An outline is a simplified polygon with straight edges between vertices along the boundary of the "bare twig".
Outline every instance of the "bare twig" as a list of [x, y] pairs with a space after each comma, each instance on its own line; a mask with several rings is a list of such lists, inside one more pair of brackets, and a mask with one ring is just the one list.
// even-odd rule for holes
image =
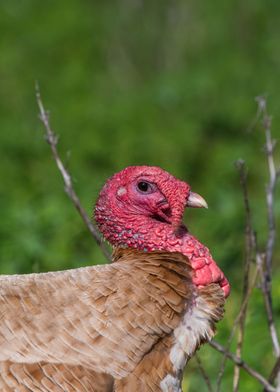
[[103, 253], [108, 260], [110, 260], [110, 255], [106, 247], [98, 230], [95, 226], [91, 221], [86, 212], [81, 205], [80, 201], [73, 187], [72, 180], [71, 176], [65, 167], [58, 153], [57, 146], [58, 138], [51, 128], [49, 120], [49, 116], [44, 107], [42, 101], [38, 84], [36, 84], [36, 96], [38, 107], [39, 105], [40, 116], [39, 116], [45, 128], [45, 136], [46, 140], [50, 146], [52, 153], [54, 159], [63, 179], [65, 187], [65, 191], [68, 196], [73, 203], [76, 209], [77, 209], [85, 224], [94, 239], [100, 247]]
[[216, 350], [226, 356], [238, 366], [244, 370], [250, 375], [258, 381], [262, 386], [266, 388], [266, 391], [271, 392], [276, 392], [276, 390], [262, 375], [252, 368], [241, 358], [230, 352], [223, 346], [217, 342], [212, 340], [209, 344]]
[[210, 379], [205, 370], [202, 363], [200, 358], [198, 354], [196, 354], [195, 357], [198, 367], [204, 380], [206, 385], [209, 392], [213, 392], [213, 391]]
[[271, 289], [272, 267], [272, 260], [276, 234], [275, 227], [274, 204], [274, 198], [277, 176], [273, 154], [275, 143], [272, 139], [271, 134], [271, 118], [268, 114], [267, 109], [267, 103], [265, 97], [261, 96], [256, 98], [258, 105], [258, 109], [263, 117], [263, 124], [266, 138], [265, 151], [266, 154], [269, 172], [269, 181], [266, 187], [266, 201], [267, 209], [268, 231], [268, 237], [266, 246], [265, 269], [263, 269], [261, 289], [263, 293], [268, 323], [274, 351], [276, 358], [280, 357], [280, 349], [278, 337], [275, 325], [273, 313]]
[[[243, 284], [243, 293], [242, 304], [244, 303], [243, 309], [240, 313], [239, 324], [239, 328], [237, 340], [236, 356], [241, 358], [242, 354], [242, 349], [244, 337], [245, 322], [247, 313], [247, 301], [245, 301], [248, 296], [249, 288], [250, 265], [253, 261], [256, 250], [256, 240], [255, 235], [252, 224], [251, 212], [248, 195], [247, 178], [247, 170], [245, 166], [245, 162], [243, 160], [239, 160], [236, 164], [236, 166], [239, 172], [241, 186], [243, 191], [243, 195], [245, 211], [246, 215], [246, 228], [245, 232], [246, 236], [245, 257], [244, 273]], [[234, 369], [233, 388], [233, 392], [237, 392], [238, 391], [240, 376], [240, 368], [236, 365]]]
[[279, 371], [280, 367], [280, 356], [276, 361], [270, 375], [268, 379], [270, 383], [273, 383], [274, 382], [277, 375]]
[[[267, 158], [269, 173], [269, 182], [266, 188], [267, 220], [268, 220], [268, 236], [265, 253], [258, 252], [256, 241], [256, 236], [253, 230], [248, 195], [246, 179], [247, 175], [244, 163], [243, 161], [237, 161], [237, 167], [239, 171], [243, 194], [246, 217], [246, 255], [243, 288], [243, 298], [241, 308], [239, 314], [234, 323], [234, 325], [223, 353], [229, 358], [226, 353], [228, 351], [235, 332], [236, 326], [239, 325], [239, 334], [237, 340], [236, 358], [240, 358], [241, 356], [244, 337], [244, 333], [247, 305], [251, 290], [249, 286], [250, 263], [255, 258], [257, 268], [255, 278], [260, 274], [261, 280], [261, 287], [263, 294], [268, 323], [274, 351], [275, 355], [277, 359], [268, 382], [273, 383], [277, 377], [277, 392], [280, 391], [280, 374], [279, 343], [275, 325], [273, 313], [271, 289], [272, 273], [272, 260], [276, 233], [274, 211], [274, 197], [276, 182], [280, 172], [276, 170], [273, 155], [275, 144], [271, 137], [271, 133], [270, 129], [271, 123], [271, 119], [267, 112], [266, 101], [264, 97], [257, 97], [258, 105], [257, 120], [262, 117], [265, 132], [266, 140], [265, 150]], [[237, 363], [234, 370], [233, 392], [237, 392], [239, 383], [240, 373]], [[226, 360], [224, 356], [218, 377], [217, 384], [217, 391], [219, 391], [222, 377], [225, 369]], [[269, 387], [265, 387], [265, 391], [270, 391]]]
[[[247, 172], [244, 160], [237, 160], [236, 165], [239, 172], [241, 187], [242, 187], [245, 211], [246, 215], [246, 250], [243, 285], [243, 296], [239, 312], [235, 320], [229, 337], [226, 346], [226, 350], [229, 350], [233, 337], [238, 326], [239, 326], [239, 330], [236, 353], [237, 357], [241, 357], [244, 335], [245, 320], [246, 318], [248, 302], [256, 282], [259, 271], [258, 265], [251, 283], [251, 286], [249, 285], [250, 267], [251, 262], [253, 262], [256, 251], [256, 237], [253, 230], [250, 206], [249, 202], [247, 184]], [[226, 362], [228, 358], [225, 354], [221, 363], [219, 374], [217, 378], [216, 391], [220, 392], [222, 378], [225, 370]], [[234, 370], [233, 389], [234, 392], [238, 391], [240, 372], [240, 368], [236, 365]]]
[[[260, 268], [257, 264], [257, 267], [253, 276], [251, 284], [247, 291], [246, 295], [243, 299], [239, 312], [233, 324], [231, 332], [227, 341], [226, 347], [224, 349], [224, 354], [229, 351], [229, 349], [238, 325], [243, 314], [244, 314], [244, 310], [247, 309], [248, 303], [251, 296], [253, 290], [256, 284], [259, 274]], [[231, 359], [228, 356], [224, 355], [221, 364], [219, 372], [217, 379], [216, 392], [220, 391], [222, 378], [224, 373], [227, 359]]]

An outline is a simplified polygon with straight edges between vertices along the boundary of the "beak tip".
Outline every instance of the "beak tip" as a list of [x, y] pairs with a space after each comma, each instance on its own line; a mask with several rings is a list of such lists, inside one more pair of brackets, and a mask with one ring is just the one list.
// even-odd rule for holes
[[186, 205], [189, 207], [196, 208], [204, 208], [208, 209], [208, 205], [204, 198], [198, 194], [194, 192], [190, 192], [189, 197], [188, 197]]

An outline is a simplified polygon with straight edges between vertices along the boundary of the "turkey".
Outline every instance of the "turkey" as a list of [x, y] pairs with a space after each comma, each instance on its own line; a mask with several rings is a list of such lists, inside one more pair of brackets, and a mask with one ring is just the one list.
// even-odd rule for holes
[[89, 267], [65, 271], [26, 275], [0, 276], [0, 390], [5, 392], [12, 391], [91, 391], [95, 392], [116, 391], [181, 391], [181, 385], [183, 370], [188, 360], [202, 343], [211, 339], [215, 331], [215, 323], [222, 318], [224, 302], [230, 291], [229, 283], [210, 255], [209, 250], [190, 234], [182, 221], [185, 207], [208, 207], [203, 198], [190, 190], [189, 185], [157, 167], [137, 166], [126, 168], [109, 179], [101, 191], [95, 207], [95, 220], [104, 237], [113, 247], [112, 264]]

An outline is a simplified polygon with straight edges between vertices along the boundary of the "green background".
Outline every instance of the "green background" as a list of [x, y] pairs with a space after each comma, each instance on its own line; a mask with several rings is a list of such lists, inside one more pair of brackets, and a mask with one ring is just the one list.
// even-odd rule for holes
[[[185, 220], [189, 228], [210, 250], [232, 283], [232, 294], [227, 303], [225, 319], [219, 324], [217, 339], [225, 343], [240, 303], [244, 257], [244, 211], [238, 176], [233, 162], [243, 157], [249, 166], [249, 191], [260, 245], [264, 246], [267, 233], [265, 201], [265, 185], [268, 179], [263, 149], [264, 134], [260, 127], [248, 132], [257, 108], [254, 96], [267, 93], [270, 112], [273, 116], [273, 132], [275, 139], [280, 137], [279, 125], [280, 79], [279, 22], [280, 2], [272, 0], [226, 1], [156, 1], [152, 0], [84, 1], [64, 0], [58, 1], [12, 0], [0, 2], [0, 126], [0, 196], [1, 208], [0, 231], [0, 272], [9, 274], [62, 269], [100, 263], [105, 261], [64, 192], [62, 181], [43, 137], [43, 128], [39, 121], [35, 97], [35, 81], [39, 82], [44, 103], [50, 111], [52, 126], [60, 136], [59, 150], [73, 176], [75, 188], [89, 214], [103, 183], [110, 175], [126, 166], [139, 164], [158, 165], [190, 183], [193, 190], [204, 196], [210, 209], [188, 211]], [[259, 371], [268, 376], [274, 361], [264, 313], [262, 296], [259, 289], [255, 289], [250, 305], [245, 336], [244, 358]], [[207, 391], [195, 361], [191, 361], [186, 373], [184, 391]], [[204, 347], [200, 353], [212, 381], [216, 380], [221, 357], [208, 347]], [[280, 296], [279, 245], [275, 252], [274, 283], [273, 287], [275, 316], [279, 325]], [[240, 391], [262, 390], [259, 384], [242, 372]], [[228, 363], [221, 391], [232, 389], [232, 365]], [[276, 215], [278, 220], [280, 208], [279, 191], [276, 196]]]

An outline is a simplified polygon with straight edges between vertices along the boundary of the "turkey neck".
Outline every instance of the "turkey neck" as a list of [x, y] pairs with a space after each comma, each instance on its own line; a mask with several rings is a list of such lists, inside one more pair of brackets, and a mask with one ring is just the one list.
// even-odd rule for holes
[[163, 222], [159, 222], [151, 218], [139, 219], [136, 220], [135, 215], [133, 221], [130, 222], [128, 218], [125, 222], [117, 222], [107, 221], [102, 224], [100, 228], [106, 238], [112, 245], [125, 248], [129, 247], [148, 252], [158, 250], [170, 252], [179, 252], [186, 256], [190, 259], [193, 269], [198, 269], [206, 264], [210, 264], [213, 260], [208, 249], [203, 245], [193, 236], [189, 233], [186, 227], [182, 224], [175, 230], [172, 225]]
[[182, 224], [174, 228], [171, 224], [148, 217], [133, 215], [126, 216], [126, 219], [119, 216], [116, 218], [107, 217], [100, 215], [98, 221], [99, 227], [104, 236], [113, 246], [125, 248], [133, 248], [144, 251], [149, 252], [157, 250], [171, 252], [177, 252], [181, 253], [189, 259], [191, 266], [194, 271], [193, 278], [193, 283], [197, 286], [204, 286], [213, 283], [218, 283], [223, 289], [225, 296], [228, 296], [230, 289], [228, 282], [223, 273], [219, 268], [213, 259], [207, 247], [202, 244], [192, 235], [188, 231], [186, 227]]

